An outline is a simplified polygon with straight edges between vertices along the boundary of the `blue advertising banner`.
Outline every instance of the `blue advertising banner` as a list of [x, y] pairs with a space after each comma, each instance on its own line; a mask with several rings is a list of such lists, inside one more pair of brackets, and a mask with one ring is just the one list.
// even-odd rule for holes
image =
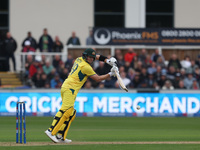
[[140, 28], [93, 28], [93, 44], [96, 45], [200, 45], [200, 29], [196, 28], [195, 29], [191, 28]]
[[[85, 112], [87, 116], [91, 114], [91, 115], [95, 116], [95, 114], [102, 114], [106, 115], [111, 114], [122, 114], [141, 115], [146, 115], [151, 114], [152, 117], [155, 114], [161, 114], [191, 114], [200, 115], [200, 94], [170, 94], [148, 93], [113, 93], [79, 93], [76, 99], [75, 106], [77, 113], [81, 113], [83, 116]], [[24, 101], [26, 104], [26, 111], [31, 114], [38, 113], [45, 113], [54, 114], [58, 111], [61, 106], [62, 102], [60, 95], [60, 93], [0, 93], [0, 114], [7, 113], [15, 113], [16, 109], [16, 102], [20, 101]], [[135, 107], [139, 105], [141, 109], [137, 110]]]

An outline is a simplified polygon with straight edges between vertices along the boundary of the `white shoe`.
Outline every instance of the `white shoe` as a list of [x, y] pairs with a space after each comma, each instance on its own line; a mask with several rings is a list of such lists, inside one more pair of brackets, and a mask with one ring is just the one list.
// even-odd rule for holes
[[53, 136], [49, 130], [46, 130], [45, 133], [54, 143], [58, 143], [59, 142], [55, 135]]
[[57, 135], [56, 137], [60, 144], [61, 143], [71, 143], [73, 141], [69, 139], [67, 139], [63, 140], [63, 138], [59, 138]]

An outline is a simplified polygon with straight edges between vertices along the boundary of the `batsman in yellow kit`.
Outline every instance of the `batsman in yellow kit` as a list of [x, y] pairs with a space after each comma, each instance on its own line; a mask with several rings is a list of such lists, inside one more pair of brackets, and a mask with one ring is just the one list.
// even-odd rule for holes
[[[112, 76], [115, 76], [115, 71], [119, 72], [116, 66], [116, 59], [112, 57], [109, 59], [106, 57], [101, 55], [97, 55], [95, 50], [94, 50], [90, 48], [88, 49], [87, 49], [83, 52], [82, 57], [78, 57], [75, 61], [68, 77], [64, 82], [62, 85], [61, 90], [62, 105], [60, 109], [55, 116], [51, 125], [50, 128], [45, 131], [45, 133], [53, 142], [58, 143], [69, 143], [73, 141], [66, 138], [69, 129], [72, 122], [75, 118], [76, 114], [76, 110], [74, 108], [74, 104], [78, 93], [81, 88], [86, 81], [88, 77], [89, 77], [98, 82], [99, 82], [108, 78]], [[91, 66], [95, 59], [106, 62], [107, 63], [112, 66], [111, 70], [112, 71], [107, 74], [103, 75], [100, 76], [96, 74]]]

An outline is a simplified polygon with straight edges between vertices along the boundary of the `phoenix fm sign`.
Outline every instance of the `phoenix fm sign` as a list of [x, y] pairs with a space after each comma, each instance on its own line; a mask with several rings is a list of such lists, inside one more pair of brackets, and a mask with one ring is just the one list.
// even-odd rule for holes
[[166, 28], [168, 29], [156, 28], [105, 28], [93, 28], [93, 44], [96, 45], [200, 45], [200, 29], [174, 29]]

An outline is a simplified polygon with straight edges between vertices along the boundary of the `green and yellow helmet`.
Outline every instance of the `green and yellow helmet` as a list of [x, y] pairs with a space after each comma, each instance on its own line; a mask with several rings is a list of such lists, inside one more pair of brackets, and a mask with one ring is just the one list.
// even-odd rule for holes
[[85, 50], [82, 54], [83, 59], [86, 61], [87, 61], [87, 57], [89, 56], [94, 58], [95, 61], [96, 55], [96, 51], [94, 49], [90, 48], [89, 48]]

